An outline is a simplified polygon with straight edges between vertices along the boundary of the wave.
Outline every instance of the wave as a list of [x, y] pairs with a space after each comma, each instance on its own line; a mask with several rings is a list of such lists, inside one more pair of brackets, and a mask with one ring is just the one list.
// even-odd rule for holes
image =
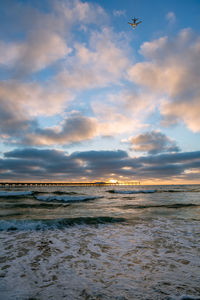
[[135, 205], [129, 204], [131, 205], [125, 205], [121, 207], [124, 209], [140, 209], [157, 208], [169, 208], [176, 209], [180, 208], [195, 207], [193, 208], [198, 207], [200, 207], [200, 205], [191, 203], [184, 203], [186, 204], [178, 203], [174, 203], [176, 204], [171, 204], [155, 205]]
[[[47, 192], [43, 191], [0, 191], [0, 197], [21, 197], [29, 195], [30, 196], [36, 196], [42, 194], [47, 194]], [[52, 191], [51, 194], [60, 195], [77, 195], [80, 193], [74, 192], [57, 191]]]
[[182, 296], [176, 296], [168, 298], [170, 300], [200, 300], [200, 297], [199, 296], [195, 297], [197, 296], [184, 295]]
[[178, 190], [174, 189], [158, 190], [154, 189], [152, 190], [108, 190], [107, 192], [111, 193], [124, 194], [137, 194], [144, 193], [142, 194], [155, 193], [178, 193], [195, 192], [200, 192], [200, 191], [196, 190]]
[[71, 205], [69, 203], [64, 205], [61, 203], [49, 203], [43, 202], [45, 203], [0, 203], [0, 208], [2, 209], [6, 209], [27, 208], [31, 208], [35, 209], [40, 208], [38, 209], [43, 208], [54, 209], [60, 207], [66, 207]]
[[29, 196], [33, 197], [38, 200], [48, 202], [54, 201], [63, 202], [77, 202], [93, 200], [100, 198], [102, 198], [102, 196], [90, 196], [81, 194], [74, 192], [56, 191], [52, 192], [48, 195], [47, 192], [37, 191], [0, 191], [0, 198], [10, 198], [8, 197], [16, 198]]
[[122, 190], [124, 191], [118, 190], [108, 190], [107, 192], [111, 193], [126, 194], [133, 194], [146, 193], [144, 194], [149, 193], [154, 193], [158, 191], [156, 190]]
[[170, 190], [166, 189], [168, 190], [157, 190], [158, 193], [187, 193], [196, 192], [194, 193], [199, 192], [200, 192], [199, 190], [181, 190], [177, 189], [179, 190], [173, 189], [168, 189]]
[[68, 202], [77, 202], [93, 200], [98, 199], [103, 197], [101, 196], [86, 196], [88, 195], [82, 196], [69, 196], [64, 195], [60, 196], [54, 195], [46, 195], [44, 196], [36, 196], [36, 198], [37, 200], [51, 202], [51, 201]]
[[33, 195], [34, 192], [32, 191], [0, 191], [0, 197], [21, 197], [29, 195]]
[[55, 191], [50, 193], [53, 193], [51, 194], [64, 195], [62, 194], [69, 195], [76, 195], [80, 193], [74, 192], [70, 191], [72, 192], [60, 191]]
[[[80, 193], [74, 192], [70, 191], [72, 192], [62, 191], [52, 191], [49, 193], [59, 195], [77, 195]], [[33, 191], [34, 196], [35, 195], [42, 194], [47, 194], [47, 192], [45, 191]]]
[[126, 219], [122, 218], [113, 217], [105, 216], [99, 216], [97, 217], [83, 217], [71, 218], [44, 220], [0, 220], [0, 231], [15, 231], [20, 230], [18, 231], [24, 230], [22, 231], [31, 230], [41, 230], [56, 229], [60, 229], [71, 226], [80, 225], [95, 225], [113, 223], [122, 223], [126, 221]]
[[0, 217], [7, 218], [8, 217], [21, 216], [24, 214], [20, 213], [16, 213], [18, 212], [14, 213], [16, 212], [12, 213], [9, 213], [1, 215], [0, 216]]

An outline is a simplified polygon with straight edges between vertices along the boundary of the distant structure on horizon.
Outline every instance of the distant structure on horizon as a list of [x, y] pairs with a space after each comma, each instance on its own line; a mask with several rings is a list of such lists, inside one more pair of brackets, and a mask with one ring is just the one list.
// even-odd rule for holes
[[140, 182], [138, 181], [120, 182], [116, 181], [116, 182], [94, 182], [12, 182], [7, 181], [3, 182], [0, 182], [0, 187], [21, 186], [91, 186], [100, 185], [98, 186], [111, 185], [140, 185]]

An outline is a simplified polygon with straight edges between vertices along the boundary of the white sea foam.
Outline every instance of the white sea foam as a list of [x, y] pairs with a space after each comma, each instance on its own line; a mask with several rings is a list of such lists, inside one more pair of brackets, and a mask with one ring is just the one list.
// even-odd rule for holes
[[86, 195], [82, 196], [78, 196], [60, 195], [43, 195], [41, 196], [36, 196], [36, 199], [41, 201], [45, 201], [49, 202], [52, 201], [69, 202], [78, 202], [92, 200], [98, 199], [103, 197], [99, 196], [88, 196]]
[[[1, 216], [0, 229], [0, 299], [6, 300], [19, 299], [51, 299], [55, 300], [66, 299], [81, 300], [85, 299], [114, 300], [144, 300], [148, 299], [159, 300], [198, 300], [200, 294], [199, 283], [199, 277], [200, 265], [198, 260], [200, 240], [199, 214], [199, 187], [195, 187], [198, 193], [170, 193], [170, 190], [174, 191], [174, 187], [156, 187], [152, 186], [128, 187], [111, 187], [117, 190], [138, 192], [157, 190], [154, 194], [143, 193], [135, 195], [108, 194], [108, 187], [63, 187], [60, 194], [49, 187], [38, 189], [33, 195], [15, 200], [11, 197], [5, 199], [1, 198], [2, 211], [7, 213], [4, 220]], [[75, 204], [69, 204], [61, 199], [74, 199], [80, 201], [80, 197], [87, 198], [93, 196], [105, 196], [100, 201], [82, 202]], [[22, 215], [10, 217], [9, 213], [22, 213]], [[38, 201], [35, 197], [45, 196], [44, 200]], [[49, 196], [55, 196], [57, 203], [53, 201]], [[191, 191], [192, 187], [183, 187]]]
[[13, 197], [19, 196], [23, 196], [32, 195], [33, 193], [33, 191], [0, 191], [0, 197], [8, 197], [15, 196]]
[[170, 221], [158, 219], [151, 222], [137, 223], [133, 225], [112, 224], [108, 225], [91, 226], [83, 225], [66, 228], [62, 230], [55, 230], [20, 232], [1, 232], [1, 242], [0, 253], [1, 257], [0, 268], [1, 279], [0, 283], [1, 297], [6, 300], [17, 299], [74, 299], [78, 300], [87, 299], [115, 300], [124, 299], [187, 300], [186, 295], [190, 295], [189, 299], [198, 300], [199, 282], [199, 265], [197, 261], [199, 242], [199, 230], [197, 222], [186, 222], [182, 220]]

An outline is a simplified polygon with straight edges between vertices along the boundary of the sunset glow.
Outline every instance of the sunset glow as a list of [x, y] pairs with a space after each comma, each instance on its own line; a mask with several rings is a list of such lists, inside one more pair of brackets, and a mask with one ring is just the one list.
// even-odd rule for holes
[[146, 300], [194, 300], [200, 299], [199, 277], [200, 213], [200, 0], [0, 0], [0, 226], [0, 300], [22, 299], [89, 300]]
[[114, 184], [118, 182], [117, 180], [111, 179], [107, 182], [110, 183], [114, 183]]
[[[0, 175], [0, 181], [16, 181], [85, 182], [104, 181], [109, 183], [136, 181], [146, 184], [169, 183], [200, 183], [200, 46], [199, 17], [200, 3], [196, 1], [163, 1], [161, 5], [159, 0], [147, 1], [109, 1], [55, 0], [35, 1], [13, 0], [1, 2], [0, 39]], [[128, 23], [136, 15], [143, 21], [133, 30]], [[155, 4], [155, 9], [151, 9], [151, 2]]]

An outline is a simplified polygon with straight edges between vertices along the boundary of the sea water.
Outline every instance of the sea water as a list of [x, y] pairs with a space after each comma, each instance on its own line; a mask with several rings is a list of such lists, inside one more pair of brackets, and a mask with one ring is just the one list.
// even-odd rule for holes
[[171, 186], [99, 186], [53, 187], [53, 186], [0, 189], [0, 300], [22, 299], [73, 299], [77, 300], [82, 299], [119, 299], [149, 300], [164, 299], [173, 300], [200, 299], [200, 185], [176, 185]]

